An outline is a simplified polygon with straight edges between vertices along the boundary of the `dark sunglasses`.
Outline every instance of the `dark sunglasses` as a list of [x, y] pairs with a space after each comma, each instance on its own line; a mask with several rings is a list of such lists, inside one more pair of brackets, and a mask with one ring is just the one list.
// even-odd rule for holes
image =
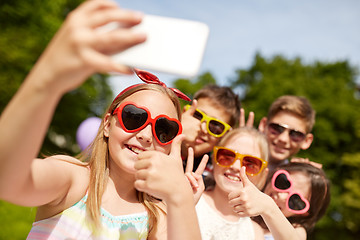
[[299, 193], [294, 190], [292, 186], [293, 186], [292, 181], [290, 177], [290, 174], [285, 170], [279, 170], [273, 175], [272, 180], [272, 185], [273, 189], [279, 192], [287, 192], [289, 193], [286, 201], [286, 206], [288, 210], [296, 214], [303, 214], [307, 212], [309, 210], [310, 206], [309, 201], [305, 198]]
[[150, 123], [151, 123], [152, 127], [152, 131], [158, 143], [162, 145], [170, 144], [174, 138], [182, 132], [182, 126], [179, 120], [163, 115], [156, 116], [155, 118], [151, 118], [151, 115], [149, 110], [143, 106], [139, 107], [135, 103], [131, 102], [124, 102], [118, 107], [113, 111], [113, 115], [117, 114], [118, 119], [121, 126], [126, 132], [133, 132], [140, 131]]
[[[207, 130], [209, 134], [215, 137], [222, 137], [231, 127], [230, 125], [220, 120], [209, 116], [205, 114], [205, 113], [198, 109], [196, 109], [193, 115], [193, 117], [201, 121], [201, 122], [206, 121]], [[186, 105], [185, 108], [187, 110], [191, 107], [190, 105]]]
[[251, 176], [254, 176], [260, 173], [267, 165], [267, 161], [264, 160], [260, 158], [250, 155], [246, 155], [238, 153], [238, 152], [228, 148], [223, 147], [215, 146], [213, 150], [214, 154], [214, 159], [216, 163], [220, 166], [225, 167], [229, 167], [234, 164], [237, 159], [239, 159], [241, 163], [241, 166], [245, 166], [246, 168], [246, 173]]
[[306, 136], [306, 133], [289, 128], [287, 125], [283, 124], [273, 123], [269, 123], [268, 126], [269, 132], [274, 135], [278, 135], [282, 134], [285, 130], [288, 130], [290, 139], [295, 142], [299, 142], [304, 140]]

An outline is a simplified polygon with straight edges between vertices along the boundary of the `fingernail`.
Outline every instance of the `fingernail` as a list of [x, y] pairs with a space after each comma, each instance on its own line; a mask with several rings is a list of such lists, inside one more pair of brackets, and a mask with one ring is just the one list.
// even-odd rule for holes
[[134, 12], [134, 17], [135, 17], [140, 20], [142, 20], [144, 16], [144, 13], [139, 11], [134, 11], [133, 14]]

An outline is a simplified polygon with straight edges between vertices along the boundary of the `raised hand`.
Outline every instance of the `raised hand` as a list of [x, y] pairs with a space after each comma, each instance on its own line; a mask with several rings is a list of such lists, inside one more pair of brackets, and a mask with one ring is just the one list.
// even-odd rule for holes
[[[48, 186], [49, 181], [35, 181], [33, 176], [38, 172], [43, 172], [39, 166], [45, 166], [45, 164], [32, 164], [34, 160], [39, 154], [40, 149], [57, 105], [64, 93], [75, 88], [83, 83], [87, 77], [96, 72], [102, 72], [113, 71], [127, 73], [127, 67], [114, 63], [108, 54], [120, 51], [146, 40], [146, 36], [132, 33], [130, 27], [141, 22], [142, 16], [132, 11], [120, 9], [115, 2], [106, 0], [92, 0], [85, 2], [71, 12], [62, 26], [51, 41], [26, 78], [24, 82], [1, 115], [0, 122], [0, 187], [9, 198], [19, 199], [22, 189], [47, 189], [32, 195], [39, 196], [49, 190], [53, 190], [53, 186]], [[101, 33], [97, 29], [101, 26], [113, 21], [122, 23], [125, 27], [106, 33]], [[50, 174], [36, 174], [38, 176], [54, 177]], [[72, 182], [66, 178], [64, 184]], [[21, 108], [21, 117], [17, 117]], [[23, 166], [20, 170], [18, 166]], [[10, 187], [9, 182], [13, 183]]]
[[207, 154], [204, 155], [198, 167], [195, 172], [192, 172], [193, 168], [194, 156], [194, 152], [192, 148], [188, 148], [188, 155], [186, 167], [185, 171], [185, 175], [187, 178], [192, 187], [194, 196], [195, 203], [197, 203], [205, 189], [205, 187], [202, 175], [208, 161], [209, 157]]
[[248, 178], [245, 171], [245, 167], [241, 167], [240, 176], [243, 187], [236, 191], [229, 193], [228, 197], [230, 205], [237, 214], [242, 217], [255, 216], [260, 215], [267, 209], [269, 201], [273, 200], [267, 195], [261, 192]]
[[[42, 71], [37, 73], [49, 77], [56, 76], [56, 87], [66, 92], [75, 88], [81, 84], [85, 79], [94, 73], [99, 72], [117, 72], [130, 74], [132, 72], [127, 67], [113, 61], [109, 55], [118, 52], [145, 41], [146, 37], [145, 34], [133, 33], [130, 28], [142, 21], [142, 15], [136, 12], [119, 8], [115, 2], [106, 0], [93, 0], [91, 1], [86, 1], [75, 10], [69, 14], [64, 23], [52, 40], [45, 51], [42, 55], [32, 72], [40, 68]], [[99, 31], [98, 28], [111, 22], [118, 22], [123, 26], [108, 32]]]
[[249, 114], [247, 122], [245, 120], [245, 111], [242, 107], [240, 110], [239, 125], [239, 127], [253, 127], [254, 123], [254, 112], [249, 112]]
[[143, 152], [138, 155], [138, 160], [135, 164], [135, 169], [138, 171], [135, 175], [136, 179], [135, 184], [135, 188], [139, 190], [147, 193], [163, 200], [167, 203], [178, 200], [184, 192], [188, 192], [193, 193], [187, 179], [184, 175], [180, 150], [182, 141], [185, 135], [181, 134], [174, 139], [172, 143], [171, 150], [169, 155], [158, 151], [147, 151]]

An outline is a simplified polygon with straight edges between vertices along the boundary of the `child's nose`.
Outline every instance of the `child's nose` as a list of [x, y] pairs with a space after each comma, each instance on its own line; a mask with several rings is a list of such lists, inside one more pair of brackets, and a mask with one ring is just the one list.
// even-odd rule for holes
[[206, 134], [207, 132], [208, 134], [207, 125], [206, 121], [202, 121], [200, 127], [201, 127], [201, 131]]
[[236, 159], [235, 161], [230, 167], [235, 170], [240, 171], [241, 167], [241, 163], [240, 159]]
[[151, 143], [153, 138], [152, 128], [151, 124], [148, 124], [148, 125], [139, 131], [136, 135], [137, 138], [142, 141], [149, 143]]
[[280, 199], [285, 202], [287, 198], [289, 193], [287, 192], [278, 192], [278, 199]]
[[275, 191], [271, 193], [271, 196], [276, 203], [279, 207], [284, 207], [286, 203], [286, 201], [288, 194], [287, 192], [279, 192]]
[[290, 140], [290, 138], [288, 130], [286, 128], [286, 130], [279, 134], [278, 138], [280, 138], [278, 139], [284, 142], [289, 142]]

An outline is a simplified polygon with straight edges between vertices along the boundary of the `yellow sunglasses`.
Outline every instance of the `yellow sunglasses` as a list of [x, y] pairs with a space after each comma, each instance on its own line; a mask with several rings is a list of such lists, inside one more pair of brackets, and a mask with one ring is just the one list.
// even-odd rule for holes
[[[228, 124], [220, 120], [209, 116], [205, 114], [205, 113], [198, 109], [196, 109], [193, 115], [193, 117], [201, 121], [201, 122], [206, 121], [207, 130], [209, 134], [215, 137], [222, 137], [227, 131], [231, 129], [231, 126]], [[186, 105], [185, 108], [187, 110], [191, 107], [190, 105]]]
[[238, 158], [241, 162], [241, 166], [245, 166], [246, 168], [246, 172], [248, 175], [253, 176], [257, 175], [262, 172], [263, 169], [267, 167], [268, 162], [260, 158], [250, 155], [246, 155], [238, 153], [238, 152], [228, 148], [223, 147], [215, 146], [213, 150], [214, 155], [214, 159], [217, 165], [224, 167], [229, 167], [235, 163]]

